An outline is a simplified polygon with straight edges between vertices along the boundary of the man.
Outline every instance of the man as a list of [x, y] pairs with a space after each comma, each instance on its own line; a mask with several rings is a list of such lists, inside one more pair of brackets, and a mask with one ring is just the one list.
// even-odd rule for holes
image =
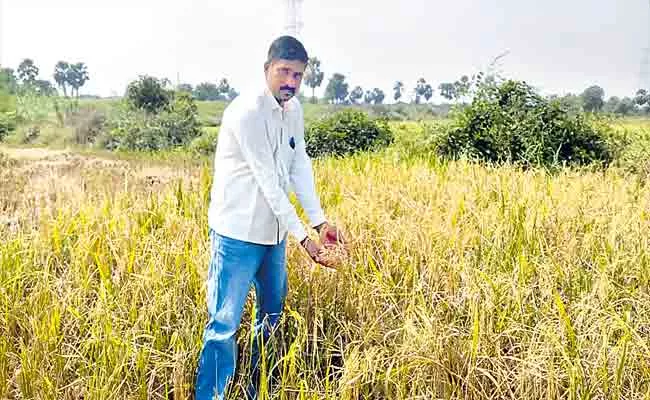
[[[295, 96], [299, 89], [308, 59], [307, 52], [298, 40], [289, 36], [282, 36], [271, 44], [265, 65], [266, 87], [258, 93], [241, 94], [224, 111], [214, 162], [214, 178], [208, 217], [212, 253], [208, 271], [207, 296], [209, 320], [205, 328], [196, 381], [196, 400], [223, 398], [227, 383], [233, 378], [237, 355], [236, 335], [250, 285], [254, 283], [257, 300], [257, 315], [254, 334], [265, 342], [279, 322], [287, 292], [286, 247], [287, 234], [291, 233], [315, 262], [330, 268], [337, 266], [329, 260], [323, 247], [310, 239], [288, 197], [290, 185], [310, 220], [325, 244], [342, 242], [341, 231], [327, 222], [316, 193], [311, 162], [306, 152], [302, 108]], [[259, 342], [254, 340], [252, 354], [253, 376], [258, 375]], [[255, 387], [248, 394], [255, 397]]]

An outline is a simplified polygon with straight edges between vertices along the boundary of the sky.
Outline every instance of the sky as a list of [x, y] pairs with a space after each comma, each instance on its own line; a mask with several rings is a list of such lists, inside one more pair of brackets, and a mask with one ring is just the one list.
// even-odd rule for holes
[[[639, 86], [642, 50], [650, 45], [650, 6], [647, 0], [417, 0], [386, 1], [382, 0], [305, 0], [303, 8], [304, 28], [300, 37], [311, 56], [321, 58], [325, 81], [317, 94], [322, 93], [328, 78], [335, 72], [344, 73], [351, 88], [358, 85], [367, 90], [378, 86], [391, 97], [393, 83], [399, 79], [410, 89], [421, 76], [434, 86], [486, 69], [494, 58], [507, 52], [497, 66], [503, 76], [525, 80], [545, 94], [579, 93], [592, 84], [603, 86], [607, 96], [632, 96]], [[269, 44], [275, 37], [284, 33], [284, 9], [282, 0], [238, 0], [230, 2], [214, 0], [114, 0], [105, 2], [82, 0], [0, 0], [0, 64], [15, 69], [23, 58], [32, 58], [41, 69], [41, 78], [51, 79], [56, 61], [86, 62], [92, 79], [81, 90], [81, 94], [122, 95], [128, 82], [144, 74], [192, 84], [208, 81], [215, 82], [225, 76], [238, 91], [263, 85], [263, 64]], [[303, 93], [312, 91], [303, 85]]]

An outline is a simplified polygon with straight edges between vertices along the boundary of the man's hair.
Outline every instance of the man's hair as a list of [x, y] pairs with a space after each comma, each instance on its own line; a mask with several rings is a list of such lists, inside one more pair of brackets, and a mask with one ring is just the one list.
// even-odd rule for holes
[[308, 55], [306, 50], [301, 42], [292, 36], [281, 36], [273, 41], [269, 49], [266, 63], [265, 64], [265, 68], [269, 66], [273, 60], [282, 59], [292, 61], [301, 61], [307, 64], [308, 62]]

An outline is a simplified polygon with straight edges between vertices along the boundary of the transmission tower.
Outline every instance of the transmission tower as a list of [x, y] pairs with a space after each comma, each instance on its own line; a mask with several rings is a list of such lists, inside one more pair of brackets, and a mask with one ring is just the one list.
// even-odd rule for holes
[[299, 38], [304, 24], [302, 18], [302, 10], [303, 0], [283, 0], [285, 4], [285, 34], [293, 36]]
[[[639, 85], [638, 89], [643, 89], [650, 90], [650, 13], [649, 18], [647, 22], [648, 30], [647, 43], [647, 47], [642, 50], [642, 55], [640, 73]], [[650, 8], [650, 0], [648, 4]]]

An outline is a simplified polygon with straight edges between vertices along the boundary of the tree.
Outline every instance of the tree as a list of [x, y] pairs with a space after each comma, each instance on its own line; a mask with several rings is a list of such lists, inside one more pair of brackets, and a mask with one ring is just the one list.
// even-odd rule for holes
[[350, 102], [353, 104], [358, 104], [358, 101], [363, 98], [364, 93], [363, 89], [359, 86], [356, 86], [349, 95]]
[[308, 87], [312, 88], [312, 102], [316, 103], [315, 90], [316, 87], [320, 87], [324, 78], [324, 72], [321, 71], [321, 62], [318, 58], [314, 57], [315, 58], [309, 58], [305, 74], [305, 82]]
[[165, 89], [166, 81], [149, 76], [141, 76], [138, 80], [130, 83], [127, 88], [126, 98], [131, 107], [155, 114], [159, 112], [170, 104], [172, 97], [168, 90]]
[[634, 103], [642, 107], [645, 105], [649, 105], [648, 104], [650, 100], [650, 94], [644, 89], [639, 89], [636, 94], [634, 98]]
[[56, 89], [50, 81], [37, 79], [32, 84], [33, 88], [38, 95], [47, 96], [52, 96], [56, 95]]
[[586, 89], [581, 96], [584, 110], [590, 112], [597, 112], [603, 109], [605, 92], [601, 87], [595, 85]]
[[394, 100], [397, 101], [402, 97], [404, 85], [401, 81], [397, 81], [394, 86], [393, 88], [394, 92]]
[[462, 99], [466, 96], [468, 95], [470, 88], [471, 85], [469, 77], [467, 75], [463, 75], [460, 79], [455, 82], [454, 83], [454, 88], [455, 94], [457, 99]]
[[194, 98], [201, 101], [233, 101], [239, 94], [230, 84], [226, 78], [220, 80], [218, 85], [210, 82], [205, 82], [201, 83], [194, 88], [193, 93]]
[[197, 100], [204, 101], [214, 101], [219, 100], [220, 93], [218, 88], [216, 84], [209, 82], [203, 82], [196, 86], [194, 90], [194, 96]]
[[67, 79], [66, 80], [69, 86], [72, 88], [71, 92], [72, 96], [76, 94], [77, 99], [79, 96], [79, 89], [84, 86], [89, 79], [89, 75], [87, 70], [87, 66], [82, 62], [77, 62], [79, 63], [71, 64], [66, 75]]
[[330, 102], [335, 104], [339, 104], [343, 103], [348, 96], [348, 83], [345, 82], [345, 76], [339, 73], [334, 73], [330, 79], [327, 86], [325, 90], [325, 99]]
[[453, 84], [455, 83], [441, 83], [439, 86], [440, 93], [442, 97], [450, 101], [456, 98], [457, 95], [456, 90], [456, 85]]
[[424, 90], [423, 95], [427, 103], [431, 99], [433, 95], [433, 89], [431, 85], [430, 84], [426, 84]]
[[374, 88], [374, 89], [366, 91], [364, 98], [364, 102], [367, 104], [382, 104], [385, 98], [385, 94], [382, 90], [378, 88]]
[[193, 88], [191, 84], [183, 83], [178, 85], [177, 90], [180, 92], [185, 92], [191, 94], [193, 93]]
[[609, 113], [614, 113], [614, 111], [618, 106], [621, 100], [620, 98], [616, 96], [611, 96], [604, 105], [603, 110], [604, 112]]
[[373, 90], [374, 104], [382, 104], [385, 98], [385, 94], [382, 90], [378, 88], [374, 88]]
[[571, 93], [569, 93], [558, 99], [558, 102], [567, 110], [574, 115], [578, 114], [582, 112], [582, 101], [581, 97]]
[[230, 85], [227, 79], [223, 78], [219, 83], [219, 85], [217, 88], [218, 96], [218, 100], [225, 100], [232, 101], [238, 94]]
[[17, 90], [18, 86], [18, 82], [13, 69], [9, 68], [2, 68], [0, 71], [0, 87], [4, 88], [9, 94], [15, 94]]
[[239, 94], [235, 89], [231, 87], [227, 94], [227, 98], [231, 101], [235, 99]]
[[626, 115], [630, 115], [634, 113], [635, 107], [634, 101], [630, 98], [628, 97], [624, 97], [618, 104], [614, 110], [614, 113], [626, 116]]
[[60, 61], [56, 64], [53, 77], [56, 83], [62, 90], [66, 98], [68, 97], [67, 92], [68, 78], [70, 71], [70, 64], [64, 61]]
[[369, 90], [365, 92], [364, 98], [364, 102], [367, 104], [372, 104], [372, 103], [374, 99], [374, 93], [370, 90]]
[[427, 84], [424, 78], [420, 78], [417, 82], [415, 90], [415, 103], [419, 105], [421, 97], [426, 97], [424, 98], [428, 100], [432, 95], [432, 89], [431, 85]]
[[39, 73], [39, 68], [35, 65], [33, 60], [29, 59], [24, 59], [20, 64], [17, 71], [19, 78], [23, 84], [29, 85], [33, 84], [37, 77]]

